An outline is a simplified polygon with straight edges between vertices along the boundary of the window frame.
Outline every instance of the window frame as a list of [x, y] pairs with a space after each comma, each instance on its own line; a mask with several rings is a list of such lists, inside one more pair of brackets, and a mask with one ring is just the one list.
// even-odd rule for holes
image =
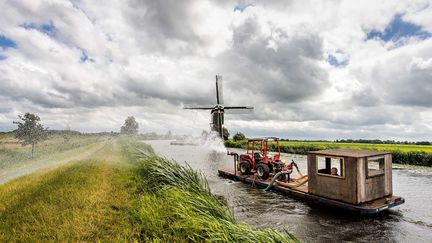
[[[385, 168], [386, 164], [386, 156], [384, 155], [379, 155], [381, 156], [376, 156], [366, 157], [365, 162], [366, 178], [371, 178], [385, 176], [386, 172]], [[370, 175], [369, 172], [369, 161], [370, 159], [375, 160], [381, 159], [382, 158], [383, 160], [383, 167], [382, 172], [380, 172], [376, 174]], [[382, 170], [377, 170], [380, 171]]]
[[[332, 178], [345, 179], [345, 161], [344, 157], [334, 156], [320, 155], [316, 155], [316, 175], [321, 176], [330, 177]], [[341, 161], [341, 171], [343, 172], [342, 175], [344, 176], [337, 176], [329, 174], [321, 173], [317, 171], [319, 171], [318, 164], [319, 157], [326, 158], [337, 159]]]

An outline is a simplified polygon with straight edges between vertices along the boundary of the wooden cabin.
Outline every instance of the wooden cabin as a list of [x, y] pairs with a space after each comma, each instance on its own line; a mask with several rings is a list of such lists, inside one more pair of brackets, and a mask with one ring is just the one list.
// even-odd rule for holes
[[367, 150], [341, 149], [336, 149], [332, 150], [325, 150], [308, 152], [308, 174], [309, 178], [308, 185], [308, 192], [311, 194], [341, 201], [353, 204], [359, 204], [367, 202], [392, 195], [392, 157], [391, 153], [387, 152]]

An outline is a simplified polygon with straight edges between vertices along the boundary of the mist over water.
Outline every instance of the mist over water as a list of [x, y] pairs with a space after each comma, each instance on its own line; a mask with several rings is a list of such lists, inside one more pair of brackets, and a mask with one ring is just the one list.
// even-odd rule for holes
[[[312, 207], [300, 201], [276, 193], [263, 191], [245, 184], [218, 177], [216, 170], [233, 166], [233, 158], [228, 156], [221, 140], [216, 139], [200, 143], [196, 146], [179, 146], [169, 145], [170, 141], [146, 141], [159, 155], [176, 160], [181, 163], [186, 162], [194, 168], [202, 172], [206, 177], [213, 192], [226, 198], [238, 221], [250, 224], [258, 228], [273, 228], [280, 231], [286, 229], [304, 242], [320, 242], [324, 241], [337, 242], [343, 241], [366, 242], [432, 242], [432, 189], [432, 168], [415, 166], [394, 165], [393, 172], [393, 195], [403, 196], [406, 200], [405, 204], [399, 206], [375, 217], [366, 217], [347, 215], [342, 212], [329, 211], [328, 209]], [[307, 166], [306, 156], [286, 154], [282, 154], [282, 159], [288, 162], [293, 159], [299, 166], [301, 171], [305, 173]], [[229, 149], [230, 152], [245, 153], [244, 149]]]

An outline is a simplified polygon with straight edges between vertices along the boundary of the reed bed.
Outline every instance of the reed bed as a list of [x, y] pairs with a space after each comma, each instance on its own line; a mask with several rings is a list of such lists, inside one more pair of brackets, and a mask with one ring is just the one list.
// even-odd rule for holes
[[225, 242], [299, 242], [296, 238], [288, 232], [280, 233], [270, 229], [257, 230], [248, 225], [237, 223], [225, 199], [212, 193], [204, 176], [187, 165], [183, 166], [174, 161], [159, 157], [148, 151], [136, 154], [134, 159], [139, 164], [138, 177], [140, 181], [140, 205], [135, 214], [135, 219], [139, 221], [140, 231], [140, 239], [146, 241], [181, 242], [185, 241], [200, 242], [204, 241]]

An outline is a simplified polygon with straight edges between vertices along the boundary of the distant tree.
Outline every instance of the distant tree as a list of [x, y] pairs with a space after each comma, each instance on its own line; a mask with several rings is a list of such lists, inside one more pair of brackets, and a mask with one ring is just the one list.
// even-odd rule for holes
[[209, 133], [205, 130], [203, 130], [201, 134], [201, 137], [206, 138], [207, 138], [208, 134]]
[[129, 116], [125, 121], [124, 125], [121, 128], [121, 134], [134, 135], [138, 133], [138, 130], [139, 124], [138, 124], [133, 116]]
[[229, 138], [229, 134], [230, 136], [228, 129], [224, 127], [223, 130], [223, 136], [224, 140], [228, 140]]
[[31, 145], [31, 158], [35, 157], [34, 156], [34, 148], [36, 144], [42, 141], [47, 139], [47, 129], [49, 128], [44, 128], [42, 124], [40, 124], [40, 117], [34, 114], [27, 112], [23, 116], [19, 115], [20, 121], [14, 121], [13, 123], [18, 125], [18, 127], [15, 131], [15, 138], [21, 141], [21, 146]]
[[236, 141], [241, 141], [246, 139], [245, 135], [243, 133], [239, 132], [238, 132], [233, 136], [233, 140]]

